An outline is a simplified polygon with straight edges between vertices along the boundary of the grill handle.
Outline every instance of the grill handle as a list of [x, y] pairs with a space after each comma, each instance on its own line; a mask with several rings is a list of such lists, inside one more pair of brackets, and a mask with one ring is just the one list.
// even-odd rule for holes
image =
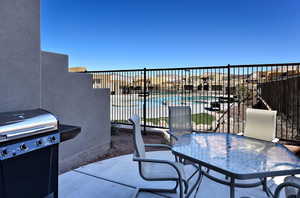
[[55, 128], [56, 127], [50, 126], [43, 126], [45, 127], [36, 128], [29, 130], [28, 130], [22, 132], [7, 134], [6, 134], [1, 137], [5, 136], [6, 139], [14, 139], [18, 137], [26, 136], [28, 134], [35, 132], [40, 132], [48, 130]]

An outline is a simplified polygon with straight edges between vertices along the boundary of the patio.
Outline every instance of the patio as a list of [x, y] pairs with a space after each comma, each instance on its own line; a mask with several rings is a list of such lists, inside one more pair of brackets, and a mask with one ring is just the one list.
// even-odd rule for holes
[[[135, 187], [170, 187], [174, 185], [173, 183], [163, 182], [147, 182], [140, 177], [138, 171], [137, 163], [132, 161], [132, 155], [129, 154], [89, 164], [62, 174], [59, 178], [59, 196], [66, 198], [95, 198], [104, 197], [108, 198], [123, 197], [132, 197], [135, 191]], [[229, 187], [216, 183], [204, 177], [196, 197], [200, 198], [203, 197], [229, 197]], [[262, 187], [257, 187], [255, 188], [248, 188], [246, 189], [236, 188], [236, 197], [242, 198], [263, 198], [267, 197], [264, 191], [262, 191]], [[158, 156], [162, 159], [167, 160], [172, 160], [174, 159], [172, 155], [169, 151], [156, 151], [152, 152], [147, 152], [147, 156]], [[140, 198], [178, 197], [174, 194], [155, 194], [143, 192], [139, 194]], [[272, 191], [283, 181], [284, 177], [277, 177], [268, 181], [268, 186]], [[186, 169], [187, 174], [192, 174], [193, 167], [189, 165]], [[194, 198], [194, 193], [190, 196]]]

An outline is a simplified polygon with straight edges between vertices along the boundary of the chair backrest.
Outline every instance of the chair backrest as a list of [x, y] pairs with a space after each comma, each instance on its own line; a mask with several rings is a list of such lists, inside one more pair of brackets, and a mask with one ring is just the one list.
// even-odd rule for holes
[[192, 121], [191, 108], [188, 106], [169, 106], [169, 117], [168, 115], [169, 123], [168, 121], [170, 132], [176, 133], [185, 132], [192, 132]]
[[[133, 135], [134, 153], [135, 151], [134, 155], [136, 155], [136, 157], [144, 158], [146, 157], [144, 141], [143, 140], [141, 132], [140, 119], [140, 117], [136, 115], [133, 115], [129, 120], [133, 125]], [[142, 176], [145, 172], [147, 162], [141, 162], [140, 164], [139, 162], [139, 166], [140, 174], [142, 174]]]
[[254, 138], [268, 141], [272, 141], [275, 138], [276, 134], [276, 119], [277, 111], [275, 111], [256, 109], [248, 108], [246, 111], [246, 124], [244, 134], [245, 136]]
[[135, 115], [133, 115], [129, 120], [133, 125], [133, 137], [134, 149], [136, 153], [136, 156], [139, 157], [144, 158], [145, 156], [145, 148], [144, 143], [141, 132], [140, 120], [139, 116]]

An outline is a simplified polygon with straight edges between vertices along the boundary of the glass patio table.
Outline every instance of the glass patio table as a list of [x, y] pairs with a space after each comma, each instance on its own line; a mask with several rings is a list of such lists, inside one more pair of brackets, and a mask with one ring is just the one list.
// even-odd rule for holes
[[[266, 192], [267, 196], [273, 195], [266, 185], [266, 178], [278, 176], [300, 174], [300, 159], [283, 145], [275, 143], [256, 139], [233, 134], [204, 132], [202, 133], [195, 133], [181, 136], [173, 146], [172, 150], [173, 154], [182, 158], [193, 162], [201, 167], [206, 167], [207, 171], [201, 171], [203, 175], [216, 182], [230, 186], [230, 198], [234, 198], [235, 196], [234, 187], [247, 188], [262, 185], [264, 191]], [[224, 175], [224, 179], [217, 178], [208, 173], [210, 169]], [[237, 183], [235, 179], [243, 180], [254, 179], [258, 179], [258, 182], [254, 183]]]

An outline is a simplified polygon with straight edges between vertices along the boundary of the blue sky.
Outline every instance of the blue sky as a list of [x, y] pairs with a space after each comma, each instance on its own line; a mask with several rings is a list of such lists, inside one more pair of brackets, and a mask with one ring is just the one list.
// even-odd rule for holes
[[103, 70], [116, 69], [173, 67], [242, 64], [293, 62], [300, 62], [300, 0], [294, 0], [153, 0], [42, 0], [41, 19], [41, 29], [42, 49], [69, 55], [70, 66], [85, 66], [90, 70]]

